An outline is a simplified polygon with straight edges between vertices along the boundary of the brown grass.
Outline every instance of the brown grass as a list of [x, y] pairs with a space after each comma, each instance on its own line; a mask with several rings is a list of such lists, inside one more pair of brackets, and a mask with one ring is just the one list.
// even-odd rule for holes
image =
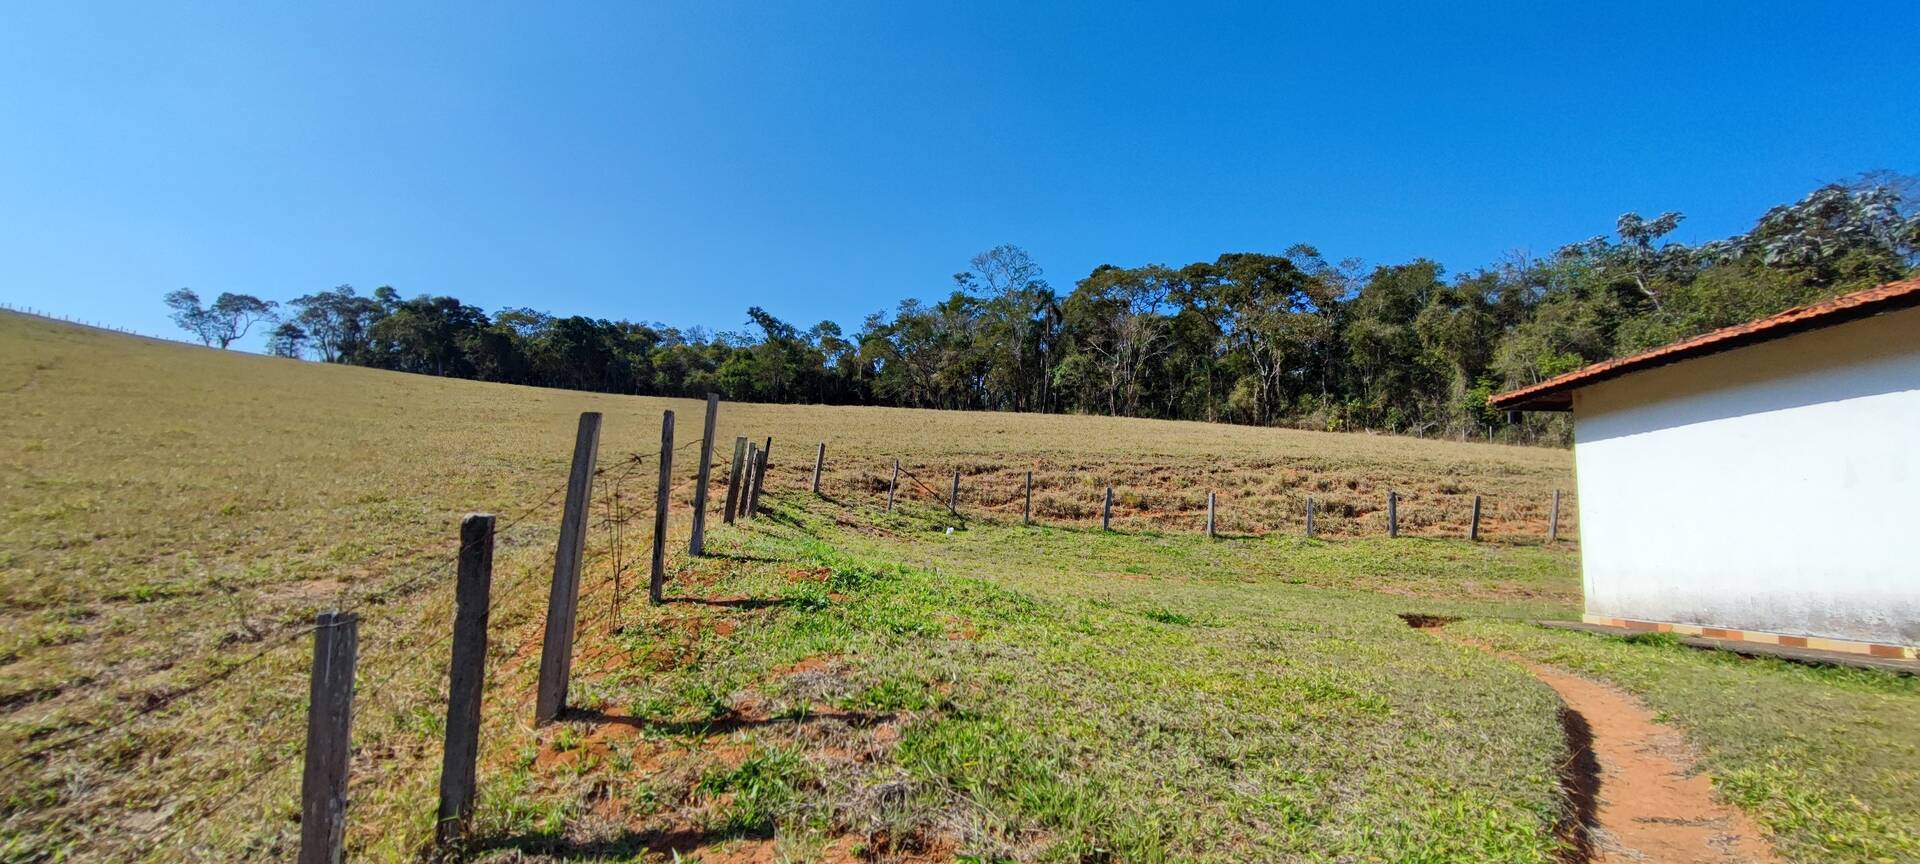
[[[321, 607], [352, 606], [366, 614], [356, 737], [356, 845], [367, 852], [404, 858], [424, 826], [416, 802], [430, 797], [435, 753], [417, 743], [437, 721], [448, 569], [460, 514], [480, 509], [503, 514], [495, 580], [501, 675], [526, 693], [517, 649], [538, 639], [537, 616], [575, 418], [585, 409], [605, 412], [603, 491], [628, 470], [624, 456], [656, 451], [661, 409], [677, 411], [683, 442], [699, 427], [701, 403], [491, 385], [227, 353], [0, 314], [0, 438], [9, 444], [0, 504], [0, 760], [19, 763], [2, 772], [9, 855], [114, 858], [284, 857], [294, 832], [288, 806], [297, 770], [307, 645], [296, 629]], [[734, 436], [774, 437], [773, 487], [804, 488], [815, 442], [829, 443], [825, 493], [851, 503], [880, 501], [895, 457], [930, 489], [903, 482], [902, 498], [943, 499], [954, 468], [963, 472], [961, 506], [967, 517], [1018, 518], [1023, 472], [1034, 471], [1037, 519], [1094, 525], [1103, 486], [1116, 488], [1115, 528], [1124, 531], [1199, 531], [1207, 488], [1219, 491], [1222, 533], [1297, 532], [1306, 495], [1319, 502], [1319, 531], [1332, 537], [1382, 533], [1385, 489], [1400, 490], [1404, 534], [1460, 535], [1473, 493], [1488, 496], [1484, 537], [1538, 543], [1552, 489], [1570, 487], [1570, 456], [1563, 450], [1156, 421], [869, 408], [727, 404], [720, 415], [715, 474], [722, 477]], [[637, 512], [648, 506], [654, 469], [647, 464], [622, 483], [622, 498]], [[692, 450], [681, 450], [673, 466], [681, 515], [691, 495]], [[267, 651], [231, 679], [214, 677], [258, 651]], [[1561, 536], [1577, 536], [1570, 495]], [[611, 598], [589, 595], [581, 607], [595, 615]]]

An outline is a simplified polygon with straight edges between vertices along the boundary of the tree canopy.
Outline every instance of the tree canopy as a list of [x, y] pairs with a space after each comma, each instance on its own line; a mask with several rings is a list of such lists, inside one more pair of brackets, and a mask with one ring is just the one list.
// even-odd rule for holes
[[[742, 332], [717, 332], [507, 308], [492, 314], [447, 295], [404, 298], [389, 286], [364, 297], [346, 285], [289, 300], [292, 316], [271, 333], [270, 349], [277, 354], [420, 373], [605, 392], [699, 397], [714, 391], [734, 400], [1101, 414], [1439, 435], [1478, 434], [1494, 428], [1515, 439], [1558, 441], [1570, 434], [1563, 418], [1532, 416], [1510, 420], [1487, 409], [1486, 396], [1605, 359], [1913, 274], [1920, 263], [1920, 221], [1911, 178], [1881, 174], [1827, 187], [1768, 211], [1745, 233], [1691, 247], [1671, 240], [1683, 214], [1621, 215], [1610, 233], [1567, 245], [1544, 259], [1518, 256], [1453, 276], [1429, 259], [1366, 268], [1354, 260], [1330, 262], [1313, 246], [1296, 245], [1276, 253], [1232, 252], [1188, 265], [1099, 266], [1061, 295], [1026, 250], [1006, 244], [975, 255], [940, 300], [909, 299], [867, 317], [851, 335], [829, 320], [803, 329], [756, 306], [747, 310]], [[165, 297], [178, 322], [204, 342], [225, 347], [258, 321], [274, 322], [274, 303], [224, 293], [209, 307], [184, 288]]]

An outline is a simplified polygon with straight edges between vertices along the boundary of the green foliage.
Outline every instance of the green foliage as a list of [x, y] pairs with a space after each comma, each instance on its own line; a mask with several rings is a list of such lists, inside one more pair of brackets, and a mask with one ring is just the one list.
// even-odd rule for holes
[[[1879, 176], [1828, 186], [1766, 213], [1748, 233], [1693, 246], [1670, 241], [1685, 218], [1678, 212], [1620, 215], [1614, 233], [1567, 245], [1545, 260], [1514, 259], [1451, 277], [1425, 258], [1364, 271], [1356, 261], [1328, 263], [1315, 248], [1299, 244], [1279, 254], [1231, 253], [1186, 265], [1098, 266], [1062, 297], [1025, 250], [1006, 244], [974, 256], [943, 300], [903, 299], [891, 313], [875, 313], [851, 336], [829, 320], [804, 330], [756, 306], [746, 310], [749, 333], [726, 333], [508, 309], [489, 315], [450, 296], [404, 299], [390, 287], [361, 298], [349, 285], [293, 299], [297, 314], [271, 335], [271, 352], [420, 373], [602, 392], [698, 397], [717, 391], [732, 400], [1086, 413], [1334, 429], [1371, 428], [1425, 435], [1474, 433], [1507, 425], [1509, 417], [1486, 409], [1486, 396], [1599, 361], [1903, 277], [1920, 261], [1920, 223], [1903, 176]], [[185, 289], [166, 296], [178, 322], [208, 344], [230, 344], [255, 320], [271, 320], [273, 304], [243, 295], [222, 295], [210, 308]], [[1563, 441], [1569, 432], [1562, 418], [1527, 417], [1509, 437]]]

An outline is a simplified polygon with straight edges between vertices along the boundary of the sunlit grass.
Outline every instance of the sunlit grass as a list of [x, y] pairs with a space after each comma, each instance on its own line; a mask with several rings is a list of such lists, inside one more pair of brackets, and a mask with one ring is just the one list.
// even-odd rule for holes
[[[1149, 421], [800, 406], [725, 405], [715, 445], [724, 466], [736, 434], [775, 437], [770, 515], [711, 535], [712, 559], [683, 555], [692, 450], [675, 457], [670, 604], [641, 600], [653, 469], [628, 471], [628, 454], [655, 452], [663, 407], [697, 430], [700, 403], [498, 386], [235, 355], [0, 316], [0, 439], [8, 442], [0, 528], [0, 760], [73, 736], [83, 743], [2, 773], [0, 860], [285, 860], [292, 853], [311, 613], [340, 604], [364, 613], [349, 840], [358, 860], [416, 860], [431, 834], [442, 722], [451, 557], [461, 513], [501, 513], [475, 858], [663, 861], [678, 846], [809, 860], [872, 853], [940, 860], [1550, 860], [1560, 742], [1553, 694], [1510, 663], [1405, 628], [1396, 612], [1460, 615], [1478, 637], [1626, 685], [1694, 736], [1723, 791], [1774, 828], [1797, 861], [1910, 855], [1916, 700], [1909, 686], [1536, 630], [1525, 619], [1578, 614], [1574, 554], [1539, 544], [1551, 490], [1571, 486], [1565, 451]], [[572, 705], [590, 712], [540, 730], [530, 728], [533, 675], [568, 449], [581, 410], [606, 413], [597, 518], [621, 476], [627, 596], [615, 612], [610, 532], [591, 534]], [[266, 649], [260, 660], [125, 727], [104, 726]], [[1472, 494], [1488, 496], [1491, 544], [1459, 541]], [[1385, 489], [1401, 491], [1404, 539], [1379, 537]], [[802, 493], [817, 440], [830, 442], [823, 499]], [[903, 480], [897, 512], [880, 512], [894, 457], [930, 488]], [[1206, 490], [1220, 492], [1221, 540], [1200, 536]], [[1100, 491], [1116, 485], [1116, 533], [1096, 531]], [[1035, 471], [1037, 526], [1018, 525], [1026, 471]], [[952, 470], [963, 472], [961, 519], [943, 513]], [[1300, 537], [1305, 496], [1315, 497], [1322, 540]], [[1755, 712], [1760, 696], [1806, 708]], [[1562, 536], [1575, 536], [1570, 496]]]

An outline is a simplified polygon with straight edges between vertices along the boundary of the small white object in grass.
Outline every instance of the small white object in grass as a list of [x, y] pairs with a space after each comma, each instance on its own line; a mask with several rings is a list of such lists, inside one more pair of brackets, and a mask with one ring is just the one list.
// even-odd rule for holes
[[945, 534], [950, 536], [955, 530], [950, 526], [945, 529]]

